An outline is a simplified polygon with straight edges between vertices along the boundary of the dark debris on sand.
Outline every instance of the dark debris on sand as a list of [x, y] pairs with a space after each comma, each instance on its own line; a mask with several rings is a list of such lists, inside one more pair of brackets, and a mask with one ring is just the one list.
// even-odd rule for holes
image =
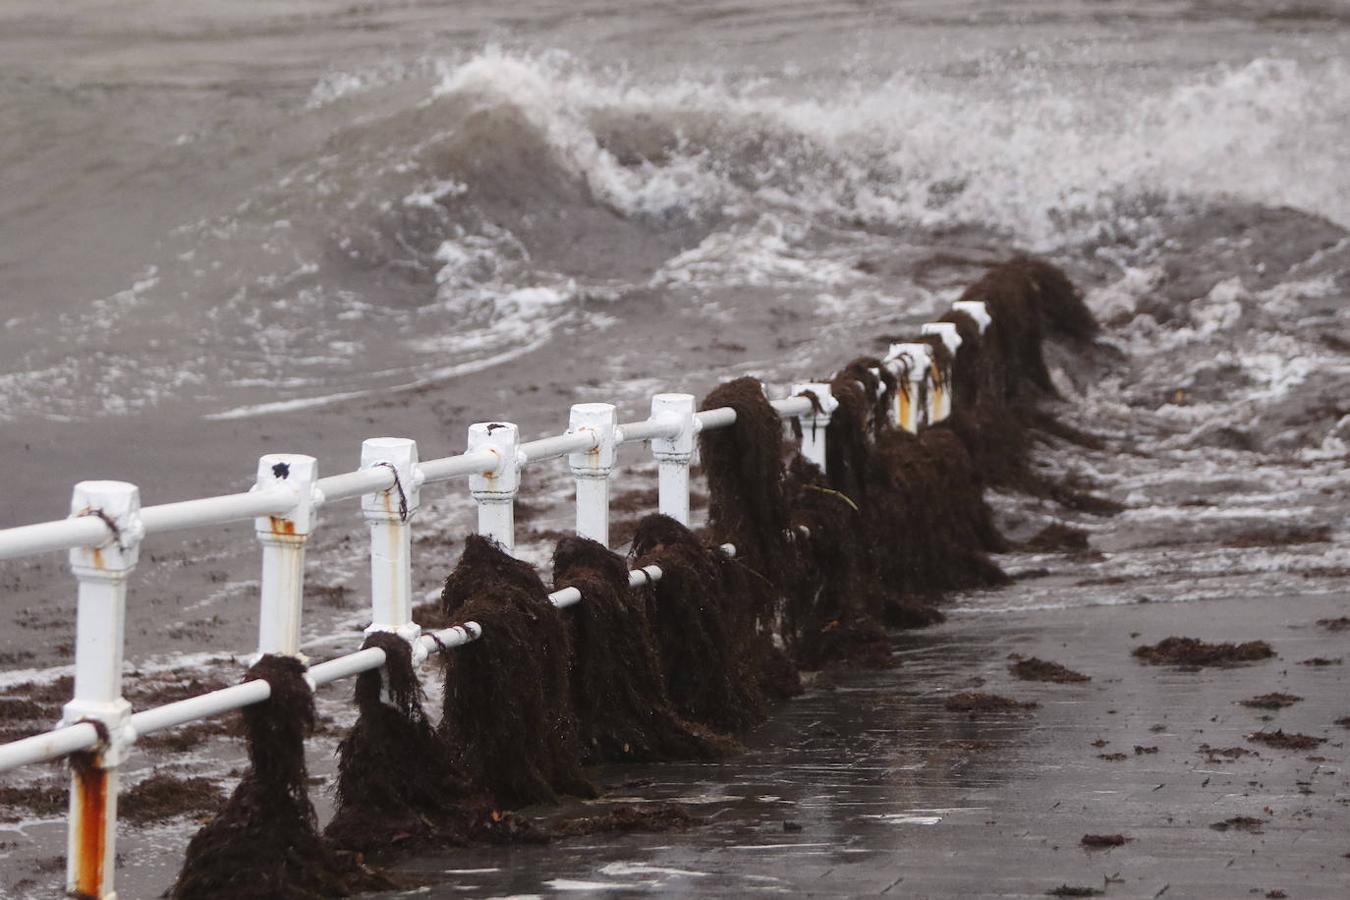
[[1236, 746], [1224, 748], [1216, 748], [1206, 744], [1202, 744], [1197, 748], [1197, 752], [1207, 755], [1207, 762], [1216, 763], [1227, 762], [1248, 756], [1260, 756], [1257, 752], [1245, 747]]
[[783, 425], [757, 378], [741, 377], [717, 386], [704, 398], [702, 409], [730, 408], [736, 411], [736, 422], [729, 428], [700, 432], [699, 447], [710, 493], [707, 534], [713, 546], [731, 542], [736, 548], [735, 559], [719, 555], [717, 561], [727, 591], [738, 600], [724, 609], [732, 653], [746, 659], [761, 691], [772, 700], [798, 695], [803, 690], [794, 660], [775, 641], [774, 625], [787, 613], [786, 599], [802, 586], [803, 552], [791, 527]]
[[1017, 678], [1027, 681], [1062, 683], [1081, 683], [1091, 681], [1091, 677], [1070, 669], [1061, 664], [1032, 657], [1030, 658], [1019, 658], [1009, 666], [1009, 671]]
[[304, 741], [313, 730], [316, 718], [313, 696], [304, 678], [305, 666], [294, 658], [266, 655], [247, 671], [244, 680], [265, 679], [271, 688], [269, 700], [243, 708], [250, 768], [219, 814], [193, 836], [186, 851], [184, 864], [169, 894], [174, 900], [310, 900], [314, 898], [347, 896], [358, 891], [393, 887], [388, 879], [368, 869], [351, 855], [337, 853], [319, 837], [314, 809], [307, 793], [308, 778]]
[[1316, 624], [1332, 632], [1338, 632], [1350, 630], [1350, 617], [1343, 616], [1336, 618], [1318, 619]]
[[1087, 532], [1060, 522], [1055, 522], [1043, 528], [1031, 538], [1021, 544], [1021, 548], [1028, 551], [1037, 552], [1078, 551], [1087, 550], [1089, 546]]
[[1314, 657], [1300, 661], [1300, 665], [1312, 667], [1324, 667], [1342, 664], [1343, 658]]
[[63, 781], [44, 781], [38, 783], [20, 786], [0, 785], [0, 822], [15, 822], [25, 817], [9, 811], [13, 809], [23, 809], [34, 815], [42, 817], [63, 814], [68, 810], [68, 785]]
[[405, 853], [476, 843], [536, 842], [544, 839], [528, 822], [493, 808], [492, 799], [485, 790], [471, 785], [453, 757], [449, 744], [434, 730], [425, 713], [421, 685], [414, 668], [409, 644], [396, 634], [379, 632], [368, 635], [362, 649], [378, 648], [386, 652], [385, 666], [358, 674], [353, 696], [360, 715], [339, 746], [335, 813], [323, 836], [341, 850], [377, 855], [383, 861]]
[[1222, 832], [1233, 830], [1256, 834], [1262, 833], [1263, 827], [1267, 820], [1248, 816], [1236, 816], [1220, 822], [1213, 823], [1209, 827], [1214, 830]]
[[586, 763], [694, 759], [712, 759], [727, 753], [733, 744], [700, 725], [680, 719], [671, 703], [649, 614], [648, 590], [630, 588], [627, 561], [595, 541], [572, 535], [557, 544], [553, 559], [554, 588], [575, 587], [585, 599], [564, 612], [574, 649], [572, 684], [583, 758]]
[[669, 516], [654, 514], [641, 520], [630, 551], [630, 564], [635, 568], [656, 564], [664, 575], [647, 593], [650, 618], [668, 694], [679, 717], [724, 732], [735, 732], [761, 722], [766, 714], [764, 696], [748, 658], [735, 652], [733, 645], [746, 640], [732, 641], [731, 630], [746, 627], [745, 618], [729, 615], [729, 607], [736, 601], [728, 592], [718, 551], [703, 544], [688, 528]]
[[1246, 736], [1249, 741], [1262, 744], [1273, 748], [1299, 751], [1313, 749], [1326, 741], [1326, 739], [1297, 733], [1286, 733], [1281, 730], [1273, 732], [1257, 732]]
[[442, 657], [444, 684], [442, 735], [450, 743], [456, 764], [476, 784], [488, 789], [500, 809], [512, 809], [535, 803], [556, 803], [559, 793], [591, 798], [596, 792], [582, 770], [576, 717], [571, 707], [571, 642], [562, 614], [549, 600], [547, 590], [532, 566], [505, 553], [496, 543], [479, 535], [469, 535], [459, 562], [447, 579], [440, 598], [446, 619], [478, 622], [491, 639], [474, 641]]
[[1080, 842], [1085, 847], [1096, 849], [1102, 849], [1122, 846], [1133, 839], [1121, 834], [1084, 834]]
[[801, 456], [795, 456], [789, 469], [788, 492], [793, 528], [804, 528], [808, 536], [801, 541], [802, 577], [789, 591], [782, 629], [791, 654], [801, 668], [812, 672], [834, 664], [871, 668], [887, 668], [894, 665], [889, 638], [882, 624], [886, 606], [899, 601], [898, 592], [890, 591], [875, 566], [859, 506], [846, 495], [832, 488], [819, 469]]
[[1105, 891], [1093, 887], [1081, 886], [1073, 886], [1064, 884], [1046, 892], [1047, 896], [1072, 898], [1104, 896]]
[[169, 773], [157, 771], [118, 797], [118, 815], [133, 824], [140, 825], [166, 820], [186, 815], [200, 815], [217, 811], [226, 799], [224, 792], [211, 779], [203, 777], [179, 777]]
[[551, 836], [557, 838], [604, 833], [648, 832], [653, 833], [684, 830], [704, 824], [704, 820], [694, 816], [681, 807], [668, 803], [657, 803], [638, 806], [627, 805], [616, 807], [602, 814], [573, 818], [553, 824], [550, 829]]
[[1133, 656], [1146, 664], [1188, 667], [1226, 667], [1273, 658], [1274, 652], [1267, 642], [1259, 640], [1237, 644], [1229, 643], [1209, 644], [1196, 639], [1172, 636], [1152, 646], [1139, 646], [1134, 649]]
[[1252, 708], [1268, 710], [1275, 710], [1288, 707], [1299, 702], [1304, 698], [1292, 694], [1279, 692], [1273, 692], [1239, 701], [1241, 705]]
[[945, 700], [945, 708], [949, 711], [976, 714], [986, 713], [1023, 712], [1038, 708], [1040, 704], [1034, 701], [1023, 702], [1008, 697], [988, 693], [968, 691], [953, 695]]
[[1225, 542], [1227, 546], [1238, 548], [1246, 548], [1272, 546], [1292, 546], [1313, 543], [1323, 543], [1331, 540], [1331, 530], [1327, 525], [1307, 527], [1271, 527], [1239, 533]]

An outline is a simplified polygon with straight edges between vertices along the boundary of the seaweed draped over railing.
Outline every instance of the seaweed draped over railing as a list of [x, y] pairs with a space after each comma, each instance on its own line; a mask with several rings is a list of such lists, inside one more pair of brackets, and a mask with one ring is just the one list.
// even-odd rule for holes
[[[66, 520], [0, 531], [0, 558], [67, 549], [78, 587], [74, 692], [60, 727], [0, 747], [0, 769], [72, 757], [67, 891], [82, 897], [113, 895], [118, 770], [140, 737], [229, 711], [244, 709], [251, 767], [228, 804], [191, 842], [175, 897], [322, 896], [392, 884], [361, 857], [476, 842], [544, 839], [542, 831], [502, 810], [594, 791], [583, 766], [617, 760], [709, 759], [736, 750], [735, 733], [761, 720], [772, 702], [801, 692], [798, 669], [837, 664], [889, 665], [886, 626], [919, 626], [942, 619], [933, 601], [946, 591], [1007, 581], [989, 555], [1006, 549], [982, 496], [987, 484], [1045, 495], [1082, 508], [1106, 511], [1104, 502], [1050, 481], [1029, 468], [1027, 431], [1038, 428], [1088, 443], [1037, 405], [1055, 392], [1040, 347], [1046, 335], [1085, 345], [1097, 325], [1062, 272], [1041, 261], [1019, 259], [990, 269], [941, 320], [893, 343], [884, 359], [860, 357], [826, 379], [795, 384], [778, 400], [758, 381], [743, 377], [714, 389], [699, 411], [689, 394], [659, 394], [644, 421], [623, 424], [610, 404], [577, 404], [564, 434], [523, 443], [512, 422], [474, 423], [463, 455], [422, 461], [410, 438], [366, 439], [358, 470], [320, 478], [312, 456], [265, 454], [250, 492], [141, 508], [136, 486], [114, 481], [79, 482]], [[236, 686], [134, 713], [121, 693], [127, 583], [145, 537], [253, 518], [263, 560], [256, 663]], [[299, 650], [305, 547], [320, 508], [357, 497], [370, 531], [371, 621], [361, 650], [307, 667]], [[479, 521], [432, 617], [449, 627], [426, 631], [414, 618], [410, 537], [425, 487], [467, 477]], [[515, 559], [514, 499], [530, 467], [564, 456], [576, 482], [576, 536], [558, 544], [550, 592], [533, 568]], [[340, 745], [336, 816], [321, 835], [307, 796], [303, 743], [313, 724], [313, 690], [354, 675], [358, 721]], [[622, 446], [647, 443], [658, 467], [658, 509], [638, 524], [627, 559], [609, 550], [609, 484]], [[432, 654], [442, 659], [444, 709], [438, 728], [426, 716], [417, 668]], [[690, 531], [690, 465], [697, 452], [706, 474], [711, 502], [704, 531]]]

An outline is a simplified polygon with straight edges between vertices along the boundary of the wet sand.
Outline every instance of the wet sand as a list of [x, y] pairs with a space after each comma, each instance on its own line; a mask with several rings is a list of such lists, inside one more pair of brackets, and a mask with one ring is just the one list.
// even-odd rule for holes
[[[611, 767], [602, 775], [611, 795], [597, 805], [679, 802], [707, 823], [686, 832], [573, 838], [548, 847], [467, 850], [406, 864], [400, 871], [449, 882], [430, 889], [428, 896], [496, 896], [573, 892], [610, 895], [791, 893], [800, 895], [1039, 896], [1063, 885], [1101, 889], [1109, 897], [1237, 897], [1283, 890], [1290, 897], [1341, 897], [1350, 886], [1350, 778], [1345, 741], [1350, 732], [1334, 722], [1350, 714], [1345, 665], [1311, 667], [1297, 664], [1308, 657], [1350, 657], [1350, 638], [1313, 624], [1350, 611], [1350, 591], [1318, 596], [1250, 597], [1196, 604], [1138, 603], [1038, 613], [958, 616], [936, 630], [899, 636], [895, 649], [901, 666], [889, 672], [822, 675], [806, 696], [780, 707], [770, 722], [748, 737], [749, 752], [722, 764]], [[1131, 658], [1131, 648], [1176, 634], [1235, 641], [1267, 639], [1278, 657], [1242, 667], [1188, 671], [1143, 665]], [[1092, 677], [1091, 683], [1069, 685], [1018, 681], [1008, 672], [1009, 652], [1053, 660]], [[948, 711], [945, 698], [971, 688], [1041, 704], [1024, 713], [973, 715]], [[1325, 739], [1314, 751], [1278, 750], [1250, 741], [1248, 734], [1278, 729]], [[1238, 702], [1274, 690], [1304, 698], [1277, 713], [1248, 708]], [[1123, 846], [1097, 851], [1080, 845], [1084, 835], [1124, 835]], [[1255, 831], [1211, 827], [1235, 817], [1260, 819]], [[1233, 760], [1200, 751], [1205, 746], [1253, 751]]]

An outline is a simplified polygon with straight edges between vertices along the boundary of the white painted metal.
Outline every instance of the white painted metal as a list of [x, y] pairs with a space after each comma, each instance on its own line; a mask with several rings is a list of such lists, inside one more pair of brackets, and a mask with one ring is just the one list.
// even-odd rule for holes
[[717, 409], [698, 411], [695, 415], [696, 431], [710, 430], [729, 426], [735, 423], [737, 418], [735, 410], [729, 407], [722, 407]]
[[98, 519], [67, 519], [0, 530], [0, 559], [13, 558], [31, 554], [69, 549], [81, 546], [92, 546], [103, 541], [108, 533], [106, 528]]
[[[285, 512], [294, 502], [288, 491], [270, 493], [243, 493], [143, 507], [141, 511], [141, 522], [146, 534], [169, 532], [188, 527], [198, 527], [245, 520], [260, 515]], [[74, 518], [0, 530], [0, 559], [97, 545], [107, 537], [107, 529], [97, 519]]]
[[372, 622], [365, 632], [393, 632], [411, 643], [416, 658], [419, 646], [416, 641], [422, 631], [412, 618], [411, 522], [421, 502], [417, 474], [418, 454], [416, 442], [406, 438], [374, 438], [362, 442], [361, 470], [389, 472], [392, 482], [387, 489], [362, 496], [362, 512], [370, 530]]
[[678, 393], [666, 393], [653, 396], [651, 403], [651, 422], [661, 425], [664, 433], [653, 437], [651, 442], [652, 452], [658, 463], [659, 512], [687, 525], [690, 521], [689, 468], [694, 452], [696, 432], [695, 423], [696, 400], [692, 394]]
[[773, 401], [769, 403], [782, 418], [789, 418], [802, 416], [810, 413], [812, 407], [809, 399], [795, 396]]
[[980, 301], [957, 301], [952, 304], [953, 310], [964, 313], [974, 319], [978, 327], [978, 333], [982, 336], [993, 320], [985, 303]]
[[131, 724], [139, 737], [191, 722], [217, 715], [267, 700], [270, 696], [270, 687], [266, 681], [260, 679], [247, 682], [136, 713], [131, 718]]
[[321, 478], [316, 481], [316, 487], [322, 494], [325, 504], [381, 492], [392, 488], [394, 484], [394, 472], [386, 467], [360, 468], [356, 471]]
[[262, 516], [255, 519], [255, 531], [262, 548], [262, 568], [258, 655], [275, 654], [304, 658], [299, 650], [303, 589], [305, 543], [315, 524], [315, 507], [321, 502], [315, 488], [317, 462], [313, 457], [296, 454], [267, 454], [259, 458], [256, 487], [260, 491], [287, 488], [293, 490], [294, 504], [290, 510], [279, 515]]
[[293, 494], [287, 490], [246, 492], [158, 505], [142, 508], [141, 517], [147, 534], [172, 532], [191, 527], [205, 527], [247, 520], [257, 516], [283, 514], [294, 505]]
[[561, 435], [552, 436], [521, 444], [522, 465], [562, 457], [575, 452], [581, 452], [595, 448], [596, 436], [591, 432], [568, 432]]
[[514, 554], [514, 501], [519, 489], [519, 477], [523, 456], [520, 451], [517, 426], [512, 423], [473, 423], [468, 430], [468, 450], [471, 455], [481, 451], [493, 454], [491, 464], [475, 471], [469, 475], [470, 491], [478, 507], [478, 533], [495, 540], [508, 553]]
[[[513, 504], [523, 463], [567, 455], [578, 484], [578, 533], [603, 541], [608, 539], [608, 484], [618, 443], [650, 440], [660, 465], [662, 510], [688, 522], [688, 468], [698, 430], [733, 425], [737, 414], [726, 408], [695, 413], [691, 394], [666, 394], [653, 398], [651, 418], [624, 433], [608, 403], [574, 406], [569, 433], [521, 445], [514, 424], [482, 423], [471, 427], [468, 453], [419, 464], [414, 441], [388, 438], [365, 441], [360, 470], [317, 480], [315, 459], [299, 455], [269, 455], [261, 458], [253, 491], [139, 509], [136, 487], [118, 482], [86, 482], [77, 487], [71, 520], [0, 531], [0, 558], [72, 547], [71, 562], [80, 585], [74, 699], [66, 706], [64, 727], [0, 747], [0, 771], [89, 749], [100, 781], [76, 781], [72, 794], [69, 880], [72, 888], [89, 888], [89, 868], [73, 835], [87, 834], [90, 824], [105, 830], [93, 894], [111, 898], [118, 766], [138, 735], [148, 734], [266, 700], [271, 691], [265, 681], [250, 682], [134, 714], [120, 693], [126, 585], [143, 534], [253, 518], [263, 553], [259, 651], [298, 656], [305, 542], [321, 504], [359, 496], [372, 534], [372, 630], [396, 631], [412, 642], [419, 657], [480, 638], [483, 629], [473, 621], [425, 635], [411, 622], [410, 519], [418, 507], [420, 484], [468, 475], [479, 510], [480, 530], [514, 550]], [[373, 647], [310, 668], [308, 680], [316, 686], [384, 665], [384, 652]], [[826, 416], [814, 415], [810, 401], [799, 396], [772, 402], [781, 418], [804, 417], [821, 431], [835, 405], [824, 385], [810, 386], [826, 405]], [[629, 573], [633, 587], [660, 579], [661, 569], [651, 566]], [[551, 596], [559, 607], [582, 601], [581, 593], [569, 588]], [[99, 807], [92, 808], [83, 784], [98, 784]], [[823, 464], [823, 446], [808, 451]]]
[[461, 625], [423, 634], [419, 641], [429, 653], [435, 653], [447, 649], [463, 646], [482, 637], [483, 631], [478, 622], [468, 621]]
[[830, 386], [824, 383], [800, 383], [792, 385], [791, 392], [795, 396], [808, 391], [815, 395], [821, 407], [819, 411], [809, 405], [807, 414], [798, 416], [802, 430], [801, 453], [811, 462], [818, 466], [822, 472], [826, 472], [826, 431], [833, 413], [838, 407], [838, 401], [833, 396]]
[[[567, 608], [582, 602], [583, 596], [578, 588], [568, 587], [553, 592], [548, 595], [550, 601], [557, 609]], [[630, 571], [628, 579], [630, 587], [636, 587], [659, 581], [662, 576], [662, 571], [657, 565], [650, 565], [642, 568]]]
[[[679, 434], [681, 427], [681, 423], [674, 419], [661, 419], [651, 418], [641, 422], [629, 423], [620, 423], [621, 440], [617, 442], [621, 444], [635, 443], [663, 438], [672, 438]], [[692, 400], [692, 395], [677, 395], [671, 396], [689, 396]]]
[[957, 327], [954, 323], [946, 322], [929, 322], [921, 325], [921, 335], [927, 336], [932, 335], [938, 336], [951, 354], [956, 355], [962, 343]]
[[[929, 422], [934, 424], [944, 421], [950, 416], [953, 403], [953, 394], [950, 368], [946, 371], [941, 371], [935, 354], [932, 365], [932, 376], [929, 409]], [[924, 335], [934, 335], [939, 337], [950, 354], [954, 357], [963, 343], [954, 323], [938, 323], [925, 323], [920, 331]]]
[[[736, 423], [736, 411], [728, 406], [709, 410], [705, 410], [695, 413], [696, 430], [700, 431], [726, 427]], [[799, 397], [791, 397], [769, 402], [782, 419], [803, 415], [810, 410], [810, 401]]]
[[88, 722], [76, 725], [57, 728], [51, 731], [8, 743], [0, 746], [0, 772], [31, 764], [56, 760], [72, 753], [92, 749], [99, 744], [98, 729]]
[[608, 546], [609, 534], [609, 479], [614, 467], [617, 430], [617, 411], [614, 405], [605, 403], [574, 404], [570, 409], [568, 435], [593, 434], [593, 445], [588, 449], [568, 454], [568, 462], [576, 483], [576, 534]]
[[384, 650], [378, 647], [371, 647], [311, 666], [306, 673], [306, 678], [313, 690], [319, 686], [383, 666], [387, 658]]
[[421, 462], [418, 468], [419, 475], [423, 484], [436, 483], [458, 477], [470, 476], [495, 464], [497, 458], [494, 452], [483, 450], [459, 455]]
[[931, 347], [924, 343], [900, 343], [891, 345], [884, 363], [899, 382], [892, 414], [892, 425], [915, 434], [926, 423], [928, 386], [931, 377], [932, 357]]
[[582, 595], [579, 589], [574, 587], [568, 587], [553, 592], [549, 594], [550, 602], [557, 608], [562, 609], [578, 604], [582, 599]]
[[121, 695], [127, 580], [137, 562], [143, 530], [138, 489], [132, 484], [113, 481], [87, 481], [76, 484], [71, 501], [71, 517], [97, 518], [109, 532], [99, 546], [73, 548], [69, 554], [70, 566], [78, 582], [74, 698], [63, 707], [63, 725], [94, 721], [103, 727], [105, 736], [89, 759], [72, 769], [69, 809], [67, 863], [67, 893], [114, 899], [116, 820], [119, 769], [136, 737], [129, 725], [131, 706]]

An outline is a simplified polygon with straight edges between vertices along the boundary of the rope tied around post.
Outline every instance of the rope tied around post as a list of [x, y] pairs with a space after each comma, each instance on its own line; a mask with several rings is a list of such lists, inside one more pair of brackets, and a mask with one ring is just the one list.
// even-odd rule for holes
[[[811, 425], [812, 436], [814, 437], [819, 427], [819, 417], [825, 415], [826, 411], [817, 392], [808, 389], [797, 392], [794, 396], [806, 398], [810, 403], [812, 408]], [[799, 417], [793, 417], [791, 421], [791, 426], [794, 432], [794, 437], [801, 439], [801, 421]]]
[[87, 508], [79, 513], [77, 517], [96, 517], [109, 529], [112, 538], [119, 552], [125, 552], [126, 548], [123, 538], [121, 529], [113, 518], [101, 508]]
[[400, 520], [404, 522], [408, 521], [408, 503], [407, 496], [397, 469], [394, 464], [386, 461], [375, 463], [375, 467], [383, 467], [388, 469], [392, 474], [394, 482], [391, 488], [385, 490], [396, 490], [399, 498], [399, 512]]

